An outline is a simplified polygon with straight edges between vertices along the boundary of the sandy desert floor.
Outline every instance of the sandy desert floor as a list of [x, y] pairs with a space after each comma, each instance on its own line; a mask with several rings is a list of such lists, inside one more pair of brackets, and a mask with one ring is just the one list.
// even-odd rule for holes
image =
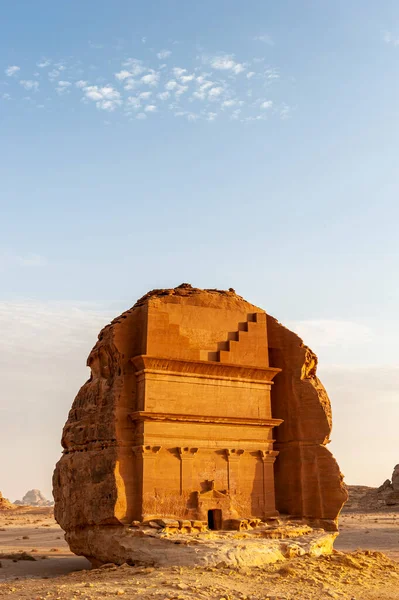
[[169, 600], [215, 599], [220, 600], [321, 600], [335, 598], [345, 600], [399, 600], [399, 513], [344, 513], [341, 518], [341, 533], [335, 545], [337, 551], [330, 557], [292, 559], [260, 569], [174, 568], [159, 569], [138, 567], [105, 565], [99, 569], [91, 569], [88, 560], [71, 554], [63, 538], [63, 532], [56, 524], [49, 509], [21, 509], [0, 512], [0, 597], [35, 600], [94, 600], [100, 598], [120, 596], [127, 598]]

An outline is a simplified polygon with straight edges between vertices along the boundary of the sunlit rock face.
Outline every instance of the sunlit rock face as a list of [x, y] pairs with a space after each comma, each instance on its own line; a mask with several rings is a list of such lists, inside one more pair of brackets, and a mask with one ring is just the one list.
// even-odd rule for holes
[[328, 396], [316, 375], [317, 359], [298, 337], [259, 308], [247, 302], [233, 291], [202, 290], [183, 284], [177, 288], [150, 292], [100, 332], [98, 341], [87, 359], [92, 375], [80, 390], [72, 406], [62, 437], [63, 455], [56, 467], [53, 480], [56, 519], [64, 530], [72, 550], [96, 561], [100, 544], [104, 562], [104, 541], [112, 531], [113, 561], [118, 530], [126, 542], [126, 532], [132, 522], [141, 523], [163, 517], [185, 521], [186, 529], [199, 522], [213, 529], [233, 529], [240, 520], [251, 518], [265, 522], [283, 512], [334, 531], [339, 512], [347, 496], [337, 463], [326, 447], [331, 429], [331, 410]]

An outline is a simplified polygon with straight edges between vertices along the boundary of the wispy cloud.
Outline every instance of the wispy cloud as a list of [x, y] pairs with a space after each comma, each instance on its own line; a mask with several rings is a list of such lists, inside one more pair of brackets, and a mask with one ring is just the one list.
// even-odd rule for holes
[[264, 43], [270, 46], [274, 46], [274, 42], [271, 36], [267, 34], [263, 34], [261, 35], [255, 36], [254, 39], [255, 41], [259, 41]]
[[39, 82], [34, 80], [21, 80], [20, 83], [20, 85], [24, 87], [26, 90], [31, 91], [37, 91], [39, 87]]
[[36, 63], [36, 66], [39, 68], [45, 68], [51, 65], [51, 61], [47, 59], [44, 59]]
[[268, 109], [272, 108], [273, 104], [274, 103], [270, 100], [266, 100], [268, 101], [263, 101], [261, 104], [261, 108], [264, 109]]
[[[273, 96], [272, 89], [281, 77], [277, 67], [266, 63], [264, 57], [242, 58], [231, 52], [220, 52], [216, 54], [197, 53], [196, 49], [187, 53], [186, 60], [159, 62], [174, 55], [167, 48], [156, 51], [152, 48], [142, 47], [139, 56], [127, 58], [110, 56], [106, 65], [101, 58], [97, 64], [93, 60], [95, 47], [88, 65], [77, 59], [56, 59], [49, 57], [35, 58], [29, 70], [24, 64], [24, 79], [19, 78], [20, 66], [3, 67], [9, 78], [7, 95], [0, 96], [1, 100], [18, 98], [17, 88], [36, 94], [21, 96], [23, 100], [42, 108], [55, 98], [63, 96], [65, 102], [80, 102], [87, 106], [94, 105], [97, 109], [125, 117], [143, 120], [167, 113], [195, 122], [201, 120], [211, 122], [221, 118], [247, 123], [266, 120], [272, 117], [286, 119], [292, 115], [289, 103]], [[107, 48], [115, 54], [117, 48], [110, 43]], [[265, 36], [257, 36], [258, 41], [266, 41]], [[266, 85], [268, 89], [267, 99], [264, 98]], [[106, 122], [113, 123], [116, 116]], [[111, 69], [107, 65], [117, 65]]]
[[243, 72], [246, 68], [244, 64], [234, 61], [234, 55], [225, 55], [221, 55], [211, 58], [210, 63], [211, 67], [218, 70], [231, 71], [236, 74]]
[[145, 84], [152, 86], [157, 86], [160, 78], [160, 74], [159, 73], [155, 71], [151, 71], [151, 72], [141, 77], [141, 81]]
[[383, 36], [383, 39], [385, 43], [393, 46], [399, 46], [399, 37], [395, 35], [388, 31], [386, 31]]
[[71, 87], [72, 83], [68, 81], [59, 80], [57, 85], [56, 90], [59, 95], [69, 93], [69, 89], [67, 89]]
[[9, 251], [0, 252], [0, 269], [6, 269], [18, 267], [42, 267], [47, 266], [48, 262], [46, 258], [38, 254], [34, 253], [30, 253], [22, 255], [17, 254]]
[[88, 86], [83, 89], [85, 93], [86, 98], [95, 102], [98, 109], [99, 109], [111, 112], [115, 110], [122, 102], [120, 93], [111, 86], [110, 85], [102, 87], [96, 86]]
[[168, 58], [172, 53], [170, 50], [161, 50], [161, 51], [157, 53], [157, 57], [161, 60]]
[[15, 75], [20, 71], [20, 67], [15, 65], [14, 66], [10, 66], [5, 69], [5, 74], [9, 77], [11, 77]]

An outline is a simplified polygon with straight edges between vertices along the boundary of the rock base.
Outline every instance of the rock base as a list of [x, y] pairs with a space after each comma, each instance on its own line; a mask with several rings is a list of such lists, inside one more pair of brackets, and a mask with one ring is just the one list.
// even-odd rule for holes
[[278, 528], [242, 532], [236, 531], [207, 531], [195, 535], [184, 533], [173, 533], [148, 526], [133, 527], [125, 526], [100, 526], [76, 530], [67, 534], [66, 538], [72, 551], [76, 554], [86, 556], [95, 567], [108, 563], [163, 567], [168, 566], [204, 566], [215, 567], [219, 566], [234, 567], [242, 566], [251, 567], [260, 566], [303, 555], [317, 556], [332, 554], [334, 540], [339, 533], [312, 529], [306, 525], [300, 526], [285, 526]]

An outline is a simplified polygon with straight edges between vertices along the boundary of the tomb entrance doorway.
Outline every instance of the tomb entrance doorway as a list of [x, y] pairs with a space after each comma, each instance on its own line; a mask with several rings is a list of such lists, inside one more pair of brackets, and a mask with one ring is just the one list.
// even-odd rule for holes
[[208, 528], [211, 530], [221, 530], [222, 528], [222, 510], [220, 509], [211, 509], [213, 510], [208, 510]]

